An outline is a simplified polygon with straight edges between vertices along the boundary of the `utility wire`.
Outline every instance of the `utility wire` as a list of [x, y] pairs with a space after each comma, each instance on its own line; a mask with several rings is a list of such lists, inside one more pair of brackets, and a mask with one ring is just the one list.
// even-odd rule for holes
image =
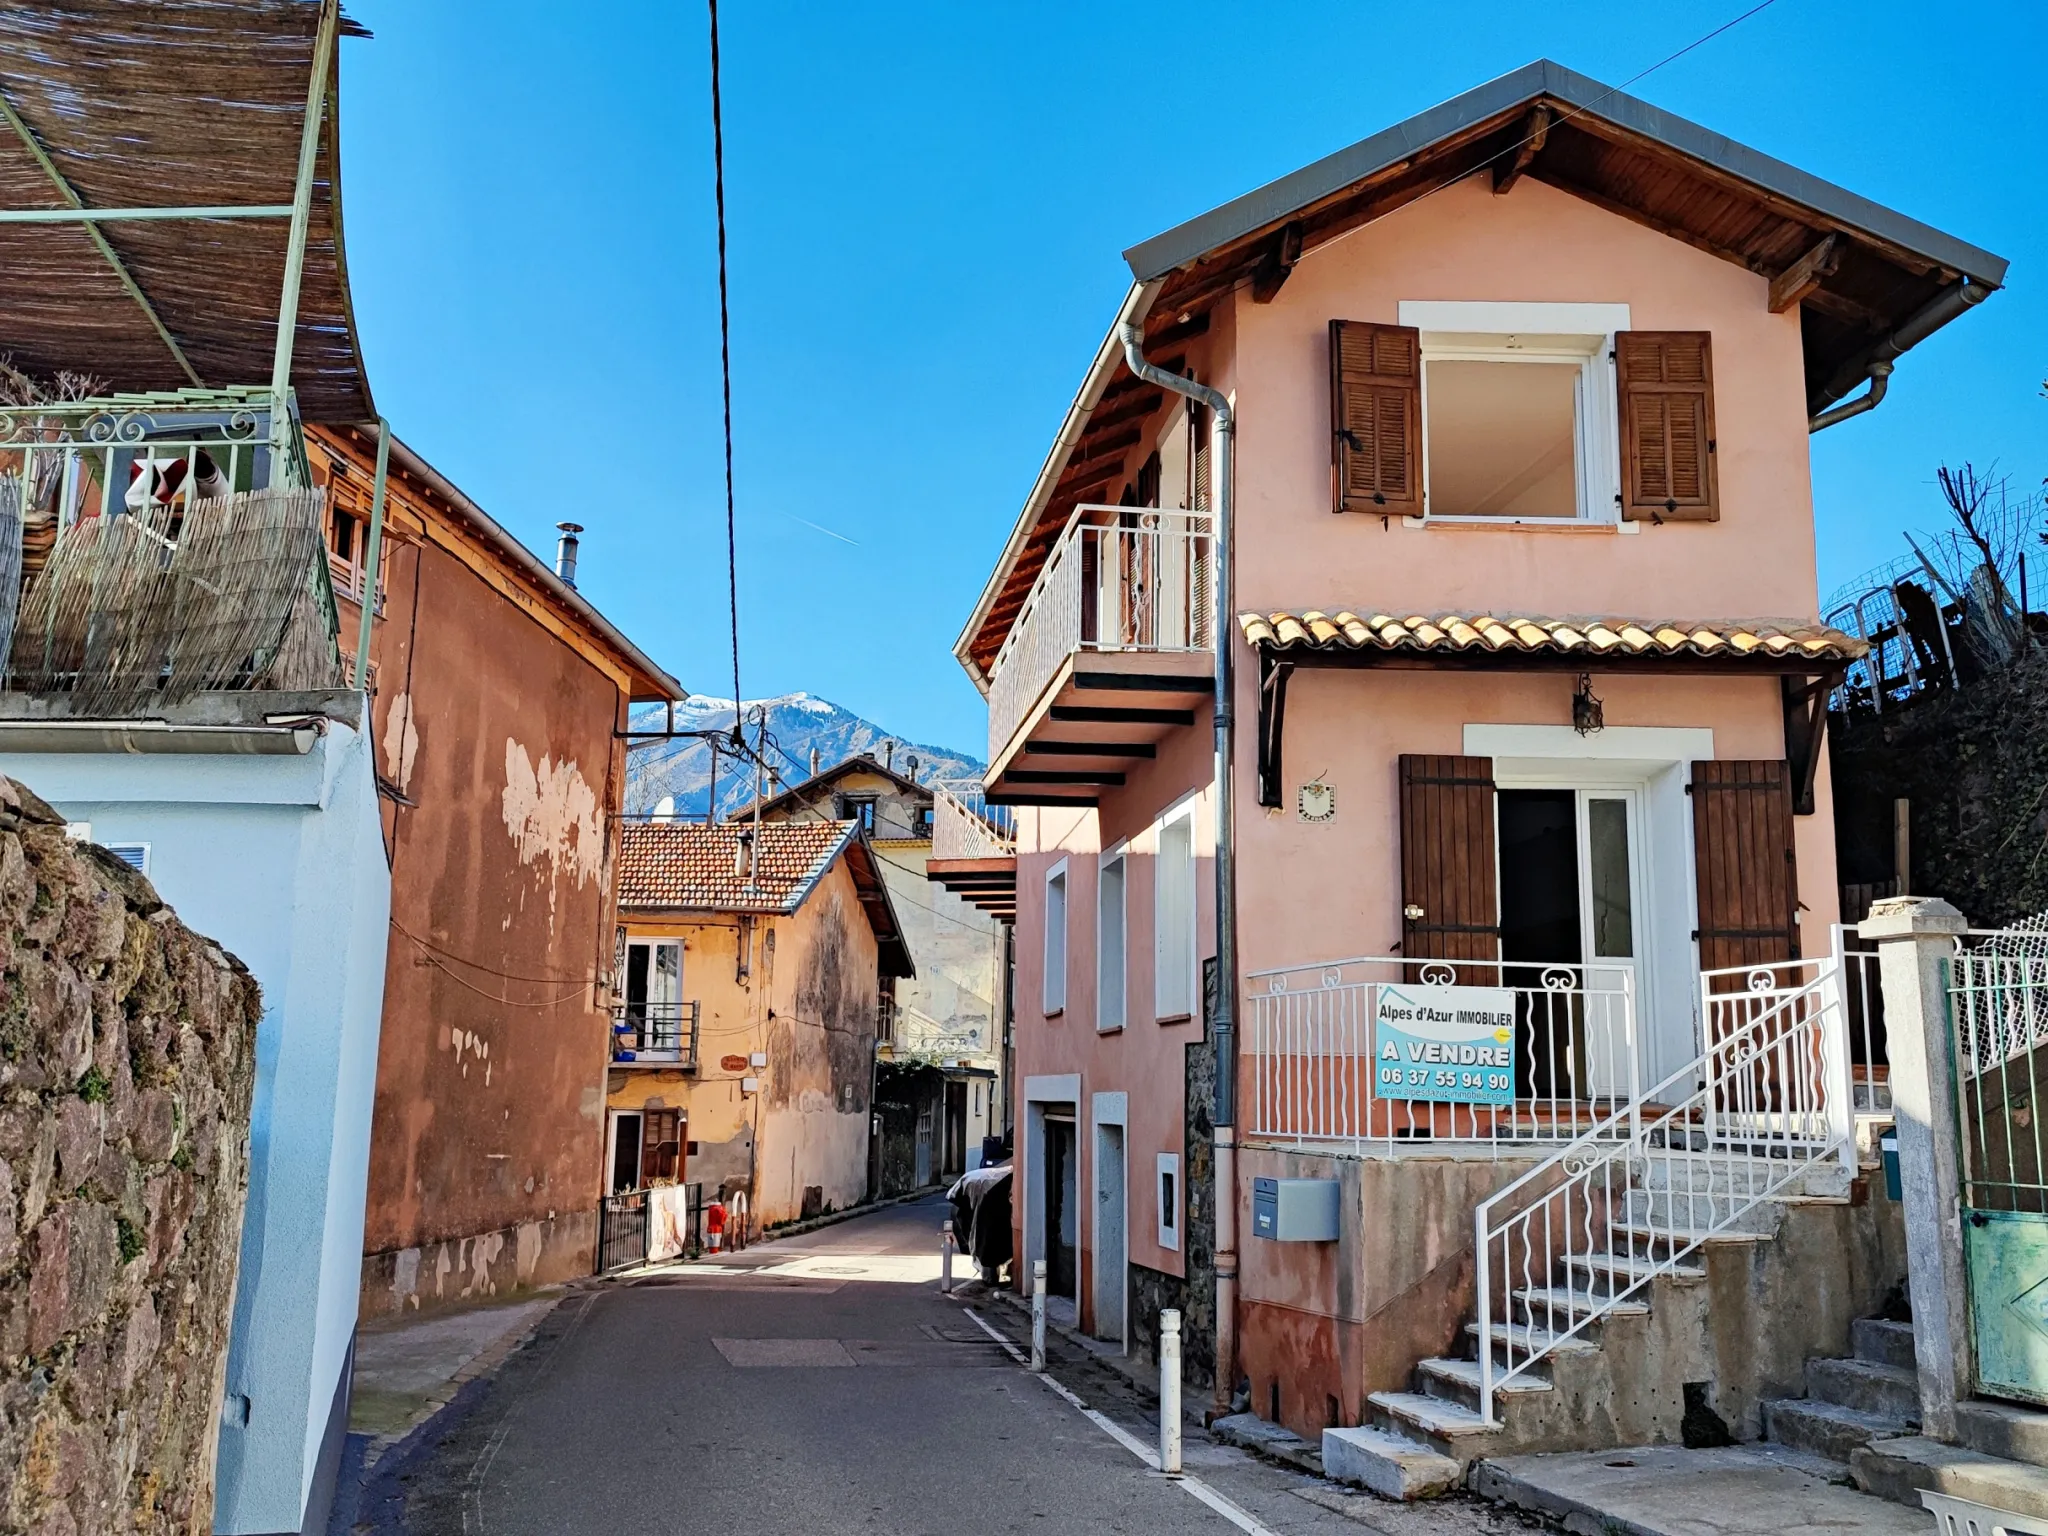
[[722, 113], [717, 0], [709, 0], [711, 101], [714, 136], [714, 161], [720, 310], [728, 567], [735, 720], [732, 736], [735, 744], [742, 742], [743, 697], [740, 680], [740, 642], [737, 603], [736, 533], [727, 256], [727, 231], [723, 174]]

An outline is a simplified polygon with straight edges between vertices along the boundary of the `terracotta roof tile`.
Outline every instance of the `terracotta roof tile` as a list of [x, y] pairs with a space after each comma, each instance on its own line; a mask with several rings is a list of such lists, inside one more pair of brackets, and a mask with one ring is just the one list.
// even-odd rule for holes
[[1673, 620], [1611, 616], [1542, 617], [1450, 614], [1398, 616], [1310, 611], [1240, 614], [1240, 629], [1249, 644], [1262, 649], [1418, 653], [1453, 657], [1463, 652], [1490, 655], [1506, 652], [1551, 655], [1584, 654], [1589, 660], [1616, 657], [1717, 657], [1737, 662], [1746, 657], [1796, 657], [1822, 664], [1850, 662], [1864, 655], [1865, 643], [1848, 634], [1819, 623], [1765, 620]]
[[[624, 908], [675, 908], [782, 914], [794, 913], [813, 885], [857, 833], [852, 821], [763, 822], [757, 829], [730, 823], [632, 822], [622, 826], [619, 901]], [[742, 832], [755, 832], [755, 872], [751, 884], [738, 870], [738, 850]]]

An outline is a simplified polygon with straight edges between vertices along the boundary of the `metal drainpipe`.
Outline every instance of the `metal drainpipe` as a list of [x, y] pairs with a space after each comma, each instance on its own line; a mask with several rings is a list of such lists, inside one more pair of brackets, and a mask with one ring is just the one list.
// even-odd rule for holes
[[1126, 322], [1118, 327], [1128, 366], [1137, 377], [1207, 406], [1214, 414], [1212, 461], [1216, 607], [1214, 618], [1215, 851], [1217, 975], [1216, 1002], [1212, 1023], [1216, 1077], [1214, 1115], [1216, 1407], [1228, 1412], [1236, 1383], [1235, 1309], [1237, 1285], [1235, 1135], [1237, 1072], [1236, 1025], [1237, 947], [1234, 872], [1233, 694], [1232, 483], [1234, 413], [1225, 393], [1151, 365], [1143, 356], [1139, 327]]
[[[364, 553], [365, 567], [361, 597], [359, 629], [353, 683], [357, 690], [367, 689], [367, 670], [372, 638], [372, 622], [378, 599], [378, 580], [385, 515], [391, 433], [386, 419], [379, 417], [377, 425], [378, 437], [371, 521]], [[365, 714], [365, 729], [370, 728]]]
[[1873, 349], [1866, 359], [1848, 366], [1830, 381], [1827, 397], [1840, 398], [1868, 377], [1870, 387], [1865, 397], [1814, 414], [1809, 421], [1810, 434], [1874, 408], [1884, 396], [1888, 378], [1896, 358], [1969, 309], [1982, 302], [1994, 290], [1990, 285], [1965, 277], [1956, 282], [1908, 318]]

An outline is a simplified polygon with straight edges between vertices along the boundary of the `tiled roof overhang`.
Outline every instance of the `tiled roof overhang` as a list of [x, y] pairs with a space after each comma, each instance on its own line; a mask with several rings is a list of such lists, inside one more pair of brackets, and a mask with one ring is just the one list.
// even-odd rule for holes
[[1391, 614], [1308, 611], [1239, 614], [1239, 628], [1248, 644], [1263, 654], [1300, 663], [1537, 667], [1614, 670], [1646, 666], [1664, 670], [1704, 667], [1810, 673], [1837, 670], [1860, 658], [1867, 647], [1857, 638], [1819, 623], [1759, 620], [1684, 620], [1598, 616], [1545, 618], [1507, 614]]

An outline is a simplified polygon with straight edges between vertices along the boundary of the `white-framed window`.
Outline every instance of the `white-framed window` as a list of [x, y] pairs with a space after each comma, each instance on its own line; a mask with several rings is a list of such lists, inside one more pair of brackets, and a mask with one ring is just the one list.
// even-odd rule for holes
[[1188, 805], [1165, 819], [1158, 829], [1155, 868], [1154, 978], [1156, 1017], [1163, 1022], [1193, 1017], [1198, 994], [1193, 807]]
[[1156, 1160], [1156, 1207], [1158, 1215], [1157, 1242], [1162, 1249], [1178, 1251], [1180, 1247], [1182, 1200], [1180, 1154], [1159, 1153]]
[[1045, 924], [1043, 966], [1043, 1012], [1049, 1016], [1063, 1013], [1066, 1004], [1067, 980], [1068, 865], [1063, 859], [1047, 873], [1045, 884]]
[[1400, 306], [1401, 322], [1420, 332], [1424, 521], [1619, 524], [1620, 469], [1614, 333], [1630, 328], [1627, 305], [1409, 301]]
[[1097, 989], [1096, 1028], [1103, 1033], [1121, 1029], [1126, 1025], [1127, 963], [1126, 859], [1121, 849], [1103, 858], [1098, 867], [1097, 918]]

